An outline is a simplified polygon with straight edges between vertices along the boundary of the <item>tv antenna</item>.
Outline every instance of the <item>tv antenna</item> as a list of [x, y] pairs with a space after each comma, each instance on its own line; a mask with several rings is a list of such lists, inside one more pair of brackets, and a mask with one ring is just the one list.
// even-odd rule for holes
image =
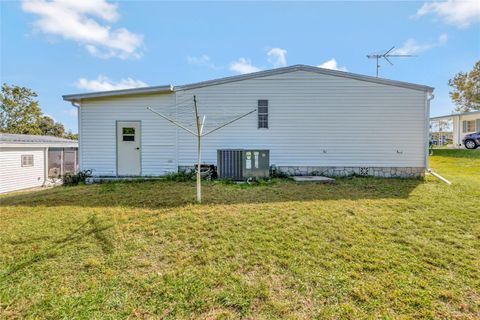
[[398, 54], [393, 54], [391, 53], [395, 46], [392, 46], [389, 50], [384, 53], [378, 54], [380, 53], [374, 53], [367, 55], [367, 58], [372, 59], [376, 59], [376, 77], [380, 76], [379, 75], [380, 64], [379, 61], [383, 57], [390, 65], [394, 65], [393, 64], [389, 59], [391, 57], [414, 57], [414, 55]]

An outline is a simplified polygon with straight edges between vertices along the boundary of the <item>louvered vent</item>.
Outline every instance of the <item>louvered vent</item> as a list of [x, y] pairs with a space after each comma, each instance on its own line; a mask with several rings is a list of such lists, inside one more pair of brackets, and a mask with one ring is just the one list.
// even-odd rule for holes
[[218, 174], [219, 178], [226, 178], [236, 180], [243, 180], [243, 150], [228, 150], [217, 150], [217, 158]]
[[269, 177], [269, 150], [254, 150], [250, 149], [246, 150], [238, 149], [224, 149], [222, 150], [217, 150], [217, 163], [218, 169], [217, 169], [219, 178], [224, 178], [236, 180], [243, 180], [249, 178], [254, 178]]

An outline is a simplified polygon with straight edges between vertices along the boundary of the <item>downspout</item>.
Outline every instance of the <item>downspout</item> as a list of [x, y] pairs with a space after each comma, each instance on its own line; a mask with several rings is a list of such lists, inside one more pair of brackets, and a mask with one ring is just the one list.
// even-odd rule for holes
[[[76, 108], [77, 108], [77, 116], [78, 136], [78, 147], [77, 151], [78, 163], [78, 169], [79, 171], [82, 170], [82, 163], [81, 144], [81, 119], [81, 114], [80, 109], [81, 105], [78, 103], [74, 101], [71, 101], [72, 106]], [[76, 167], [75, 170], [77, 169]]]
[[49, 159], [48, 156], [48, 152], [49, 148], [47, 147], [45, 147], [44, 150], [44, 179], [43, 186], [46, 186], [48, 181], [48, 163]]
[[434, 99], [435, 96], [431, 92], [430, 95], [427, 91], [426, 103], [425, 110], [425, 115], [426, 123], [425, 127], [426, 131], [425, 133], [426, 137], [426, 148], [424, 162], [424, 167], [427, 171], [429, 168], [429, 163], [428, 159], [429, 157], [429, 153], [430, 145], [429, 147], [430, 139], [430, 101]]
[[426, 101], [426, 109], [425, 107], [426, 115], [426, 137], [427, 143], [426, 141], [425, 163], [425, 168], [428, 173], [445, 183], [451, 186], [451, 182], [439, 175], [429, 168], [429, 153], [430, 131], [430, 101], [434, 99], [435, 96], [431, 92], [430, 96], [427, 96]]

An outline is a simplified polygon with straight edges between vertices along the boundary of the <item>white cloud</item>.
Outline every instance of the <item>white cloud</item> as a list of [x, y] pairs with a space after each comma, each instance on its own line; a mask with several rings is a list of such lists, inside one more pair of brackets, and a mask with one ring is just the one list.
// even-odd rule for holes
[[448, 40], [448, 36], [445, 34], [441, 34], [435, 42], [421, 43], [416, 40], [412, 38], [407, 40], [400, 48], [397, 48], [392, 51], [393, 54], [408, 55], [413, 55], [421, 53], [426, 51], [435, 47], [443, 46]]
[[280, 48], [272, 48], [267, 52], [268, 60], [273, 66], [274, 68], [283, 67], [287, 65], [286, 57], [287, 51], [287, 50]]
[[190, 64], [200, 66], [206, 66], [211, 68], [215, 68], [215, 66], [208, 55], [204, 54], [200, 56], [188, 56], [187, 58], [187, 62]]
[[235, 61], [230, 64], [230, 70], [238, 73], [243, 74], [255, 72], [260, 71], [261, 69], [253, 65], [250, 60], [242, 57]]
[[[273, 48], [267, 51], [267, 60], [274, 68], [283, 67], [287, 65], [286, 54], [287, 56], [287, 50], [282, 48]], [[261, 71], [262, 69], [252, 64], [251, 60], [243, 57], [242, 57], [237, 60], [232, 62], [230, 65], [230, 70], [238, 73], [243, 74]]]
[[322, 68], [334, 70], [345, 71], [347, 71], [347, 68], [344, 66], [340, 67], [337, 62], [336, 59], [332, 58], [333, 59], [328, 60], [321, 64], [316, 67]]
[[436, 16], [445, 23], [454, 25], [460, 28], [464, 28], [474, 23], [480, 22], [480, 3], [476, 0], [450, 0], [443, 2], [434, 2], [424, 3], [418, 10], [416, 14], [417, 17], [421, 17], [430, 14], [432, 14]]
[[81, 78], [77, 80], [76, 84], [75, 84], [77, 88], [84, 89], [91, 91], [105, 91], [125, 89], [143, 87], [148, 86], [146, 83], [140, 80], [136, 80], [131, 78], [122, 79], [117, 82], [112, 81], [107, 77], [102, 75], [98, 75], [97, 79], [89, 80], [85, 78]]
[[37, 19], [34, 23], [35, 27], [42, 32], [48, 35], [60, 36], [65, 39], [75, 41], [84, 46], [91, 55], [103, 58], [118, 57], [124, 59], [131, 57], [139, 58], [141, 55], [140, 50], [143, 45], [143, 36], [131, 32], [125, 28], [112, 29], [110, 25], [103, 23], [99, 23], [98, 19], [104, 22], [111, 23], [118, 21], [119, 17], [117, 10], [117, 5], [111, 4], [103, 0], [55, 0], [51, 1], [41, 0], [22, 0], [22, 9], [27, 12], [37, 15]]

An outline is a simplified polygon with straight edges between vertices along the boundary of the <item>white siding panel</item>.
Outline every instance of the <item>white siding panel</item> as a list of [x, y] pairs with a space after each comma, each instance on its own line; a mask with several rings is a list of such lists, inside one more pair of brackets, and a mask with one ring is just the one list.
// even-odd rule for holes
[[82, 103], [80, 110], [81, 114], [81, 170], [92, 169], [94, 175], [103, 176], [116, 176], [116, 121], [121, 120], [136, 120], [141, 121], [141, 149], [142, 175], [159, 175], [178, 170], [175, 151], [176, 133], [175, 128], [169, 123], [146, 109], [148, 107], [161, 111], [170, 109], [175, 103], [175, 97], [172, 93], [165, 95], [148, 95], [110, 99], [100, 99]]
[[[212, 128], [208, 125], [218, 116], [230, 117], [242, 114], [257, 108], [257, 100], [269, 99], [269, 129], [257, 129], [257, 113], [252, 114], [202, 139], [202, 159], [204, 163], [216, 163], [216, 150], [226, 148], [254, 148], [270, 150], [271, 163], [280, 166], [340, 166], [423, 167], [426, 150], [425, 142], [426, 108], [424, 91], [302, 71], [281, 74], [180, 91], [172, 94], [159, 94], [92, 100], [83, 103], [80, 109], [81, 137], [81, 169], [93, 169], [95, 175], [116, 175], [116, 140], [115, 129], [117, 120], [140, 120], [142, 129], [142, 175], [158, 175], [177, 170], [178, 165], [185, 166], [193, 165], [196, 160], [196, 141], [193, 136], [147, 110], [147, 106], [173, 116], [175, 112], [193, 106], [193, 95], [197, 96], [200, 115], [207, 114], [207, 131]], [[193, 123], [193, 113], [188, 109], [186, 114]], [[175, 104], [183, 106], [175, 109]]]
[[[257, 117], [255, 113], [205, 138], [203, 142], [202, 158], [205, 163], [216, 163], [216, 150], [222, 148], [258, 148], [270, 150], [271, 163], [280, 166], [350, 166], [423, 167], [425, 152], [425, 92], [421, 91], [326, 75], [299, 71], [277, 75], [176, 92], [178, 101], [189, 100], [194, 94], [198, 97], [201, 114], [210, 114], [235, 115], [247, 112], [257, 107], [257, 99], [269, 99], [269, 129], [257, 129]], [[194, 163], [196, 155], [195, 140], [187, 133], [178, 131], [179, 165], [190, 165]]]
[[[0, 149], [0, 193], [10, 192], [17, 190], [42, 186], [44, 182], [45, 159], [44, 158], [44, 148], [10, 148], [4, 147]], [[30, 167], [21, 167], [21, 155], [33, 155], [34, 161], [34, 165]]]

